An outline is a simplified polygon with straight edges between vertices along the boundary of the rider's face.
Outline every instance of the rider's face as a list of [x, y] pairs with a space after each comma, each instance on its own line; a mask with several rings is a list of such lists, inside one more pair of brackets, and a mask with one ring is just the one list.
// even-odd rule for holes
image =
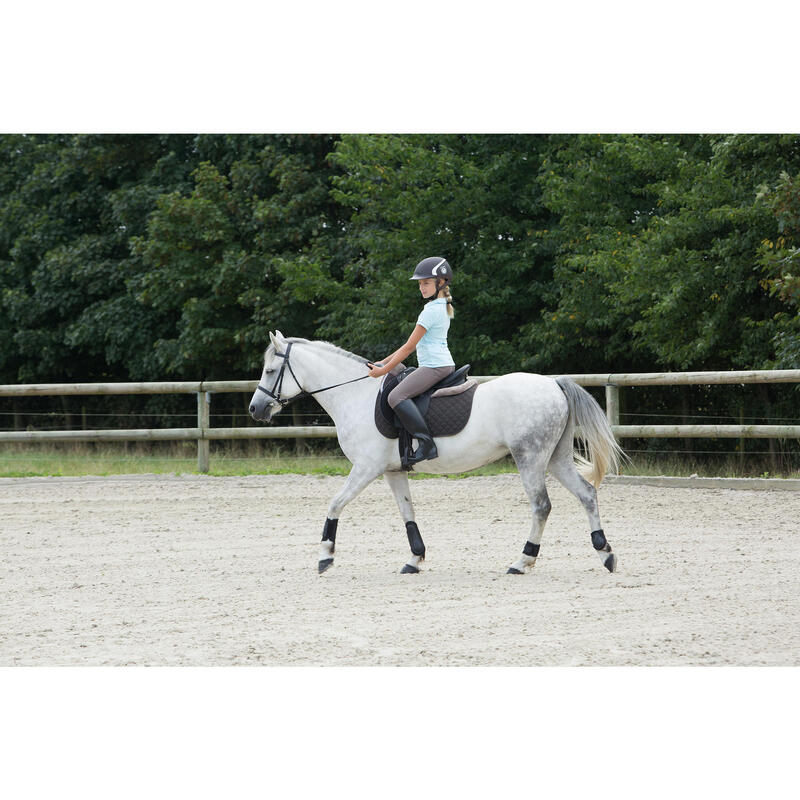
[[419, 281], [419, 286], [422, 296], [427, 299], [433, 296], [436, 292], [436, 282], [434, 278], [427, 278]]

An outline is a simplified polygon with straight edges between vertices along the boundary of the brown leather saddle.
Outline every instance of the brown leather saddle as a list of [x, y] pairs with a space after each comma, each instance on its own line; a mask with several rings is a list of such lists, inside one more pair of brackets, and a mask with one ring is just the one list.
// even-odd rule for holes
[[[425, 418], [433, 437], [451, 436], [460, 433], [466, 425], [470, 417], [474, 395], [478, 385], [476, 381], [467, 377], [471, 366], [468, 364], [460, 368], [432, 387], [416, 397], [411, 398]], [[382, 435], [391, 439], [399, 439], [400, 459], [405, 463], [404, 457], [411, 449], [411, 438], [402, 426], [388, 403], [388, 395], [399, 383], [414, 371], [414, 366], [395, 374], [388, 374], [376, 398], [374, 415], [376, 426]]]

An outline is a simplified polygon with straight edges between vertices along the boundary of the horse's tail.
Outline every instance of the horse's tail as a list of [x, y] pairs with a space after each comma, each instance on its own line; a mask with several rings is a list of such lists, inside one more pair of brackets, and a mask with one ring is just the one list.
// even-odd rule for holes
[[567, 399], [572, 426], [568, 423], [566, 432], [570, 432], [571, 428], [576, 424], [580, 429], [578, 436], [589, 456], [588, 460], [577, 453], [573, 454], [579, 473], [597, 488], [610, 468], [618, 471], [620, 463], [625, 457], [624, 452], [617, 442], [606, 417], [600, 406], [588, 392], [577, 384], [570, 377], [562, 376], [555, 379]]

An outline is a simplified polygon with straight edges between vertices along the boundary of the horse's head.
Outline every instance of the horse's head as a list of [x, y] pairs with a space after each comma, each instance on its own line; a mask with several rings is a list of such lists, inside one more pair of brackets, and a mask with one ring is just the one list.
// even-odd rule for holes
[[292, 344], [278, 331], [270, 334], [271, 343], [265, 353], [262, 375], [258, 386], [251, 400], [249, 410], [253, 419], [259, 422], [267, 422], [282, 409], [284, 404], [302, 391], [294, 377], [292, 369], [288, 364], [288, 357]]

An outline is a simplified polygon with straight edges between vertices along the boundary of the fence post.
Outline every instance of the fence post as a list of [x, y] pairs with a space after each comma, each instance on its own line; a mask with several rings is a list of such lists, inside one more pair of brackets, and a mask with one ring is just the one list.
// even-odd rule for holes
[[610, 384], [606, 384], [605, 388], [606, 410], [606, 415], [610, 425], [615, 426], [620, 424], [619, 417], [619, 386]]
[[[619, 407], [619, 386], [611, 384], [605, 384], [606, 415], [610, 426], [616, 426], [620, 424]], [[615, 470], [610, 474], [616, 474]]]
[[[745, 460], [746, 439], [743, 435], [739, 440], [739, 468], [741, 473], [744, 474]], [[739, 422], [740, 426], [744, 426], [744, 401], [741, 399], [739, 409]]]
[[[210, 413], [211, 393], [201, 391], [197, 393], [197, 424], [201, 431], [201, 435], [204, 435], [205, 430], [210, 427]], [[198, 456], [197, 468], [199, 473], [208, 473], [209, 467], [210, 441], [204, 437], [197, 440]]]

